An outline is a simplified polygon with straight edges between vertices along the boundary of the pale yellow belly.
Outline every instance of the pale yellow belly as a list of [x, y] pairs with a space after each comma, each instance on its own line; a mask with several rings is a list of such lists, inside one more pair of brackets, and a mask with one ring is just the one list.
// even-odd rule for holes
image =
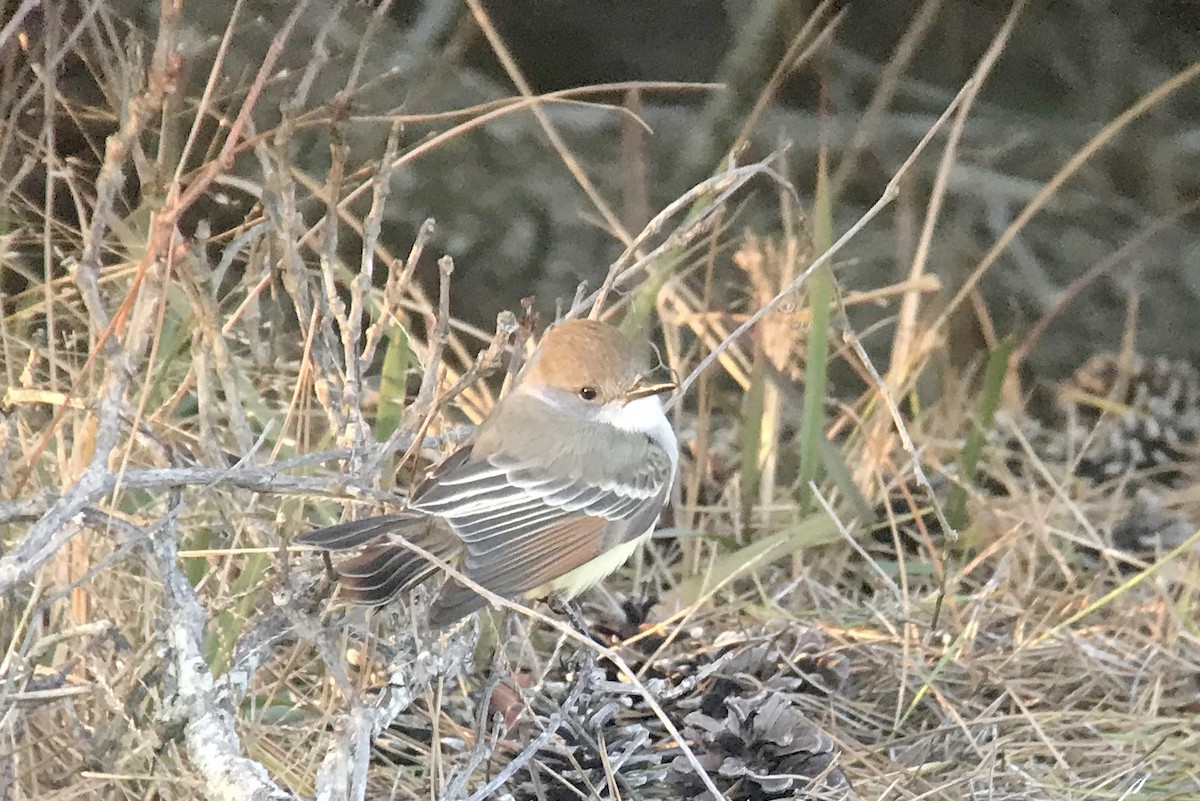
[[648, 540], [653, 530], [651, 527], [646, 533], [635, 539], [617, 546], [562, 576], [528, 593], [528, 598], [540, 598], [556, 592], [562, 593], [568, 598], [574, 598], [602, 580], [626, 562], [639, 546]]

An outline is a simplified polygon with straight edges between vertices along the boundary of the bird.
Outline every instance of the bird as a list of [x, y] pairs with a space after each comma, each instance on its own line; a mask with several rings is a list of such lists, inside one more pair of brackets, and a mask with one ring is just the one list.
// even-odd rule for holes
[[[294, 542], [329, 551], [363, 550], [337, 566], [338, 581], [351, 601], [364, 606], [382, 606], [438, 573], [438, 567], [402, 544], [404, 540], [455, 566], [468, 579], [506, 599], [551, 597], [568, 601], [616, 570], [650, 537], [669, 498], [678, 467], [678, 443], [661, 401], [677, 388], [674, 381], [654, 380], [649, 374], [646, 350], [609, 324], [595, 320], [567, 320], [550, 327], [506, 394], [467, 441], [439, 464], [411, 494], [403, 511], [335, 525], [301, 534]], [[488, 600], [450, 575], [428, 609], [433, 626], [448, 626], [489, 605]]]

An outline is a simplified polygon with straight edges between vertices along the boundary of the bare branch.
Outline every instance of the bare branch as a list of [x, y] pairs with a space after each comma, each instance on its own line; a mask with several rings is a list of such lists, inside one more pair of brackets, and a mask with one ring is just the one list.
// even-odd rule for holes
[[234, 722], [237, 716], [225, 692], [216, 682], [206, 661], [204, 647], [206, 614], [194, 588], [178, 567], [177, 528], [173, 523], [151, 537], [153, 555], [165, 589], [165, 623], [168, 652], [168, 670], [174, 674], [175, 684], [172, 711], [182, 719], [189, 758], [205, 780], [205, 797], [233, 801], [251, 798], [267, 801], [294, 801], [295, 797], [274, 783], [263, 766], [243, 755]]
[[469, 664], [476, 642], [476, 636], [458, 636], [450, 638], [441, 648], [421, 646], [411, 639], [401, 644], [392, 660], [387, 684], [369, 706], [356, 705], [338, 719], [333, 728], [339, 735], [331, 743], [318, 771], [316, 801], [340, 801], [344, 799], [364, 799], [366, 791], [367, 771], [372, 745], [379, 734], [420, 696], [435, 678], [453, 679]]

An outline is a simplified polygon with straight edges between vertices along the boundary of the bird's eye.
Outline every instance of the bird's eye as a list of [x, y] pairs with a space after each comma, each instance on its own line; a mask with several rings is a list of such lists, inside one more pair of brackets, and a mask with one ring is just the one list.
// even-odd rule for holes
[[579, 397], [586, 401], [592, 401], [597, 397], [598, 393], [597, 388], [590, 386], [584, 386], [579, 391]]

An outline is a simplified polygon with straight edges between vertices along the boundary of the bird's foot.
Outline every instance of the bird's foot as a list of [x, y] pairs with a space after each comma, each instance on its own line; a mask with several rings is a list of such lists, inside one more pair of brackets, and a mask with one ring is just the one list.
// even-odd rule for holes
[[568, 598], [560, 593], [554, 593], [547, 599], [547, 603], [551, 610], [560, 615], [566, 617], [577, 632], [586, 637], [591, 638], [590, 630], [582, 615], [580, 608]]

